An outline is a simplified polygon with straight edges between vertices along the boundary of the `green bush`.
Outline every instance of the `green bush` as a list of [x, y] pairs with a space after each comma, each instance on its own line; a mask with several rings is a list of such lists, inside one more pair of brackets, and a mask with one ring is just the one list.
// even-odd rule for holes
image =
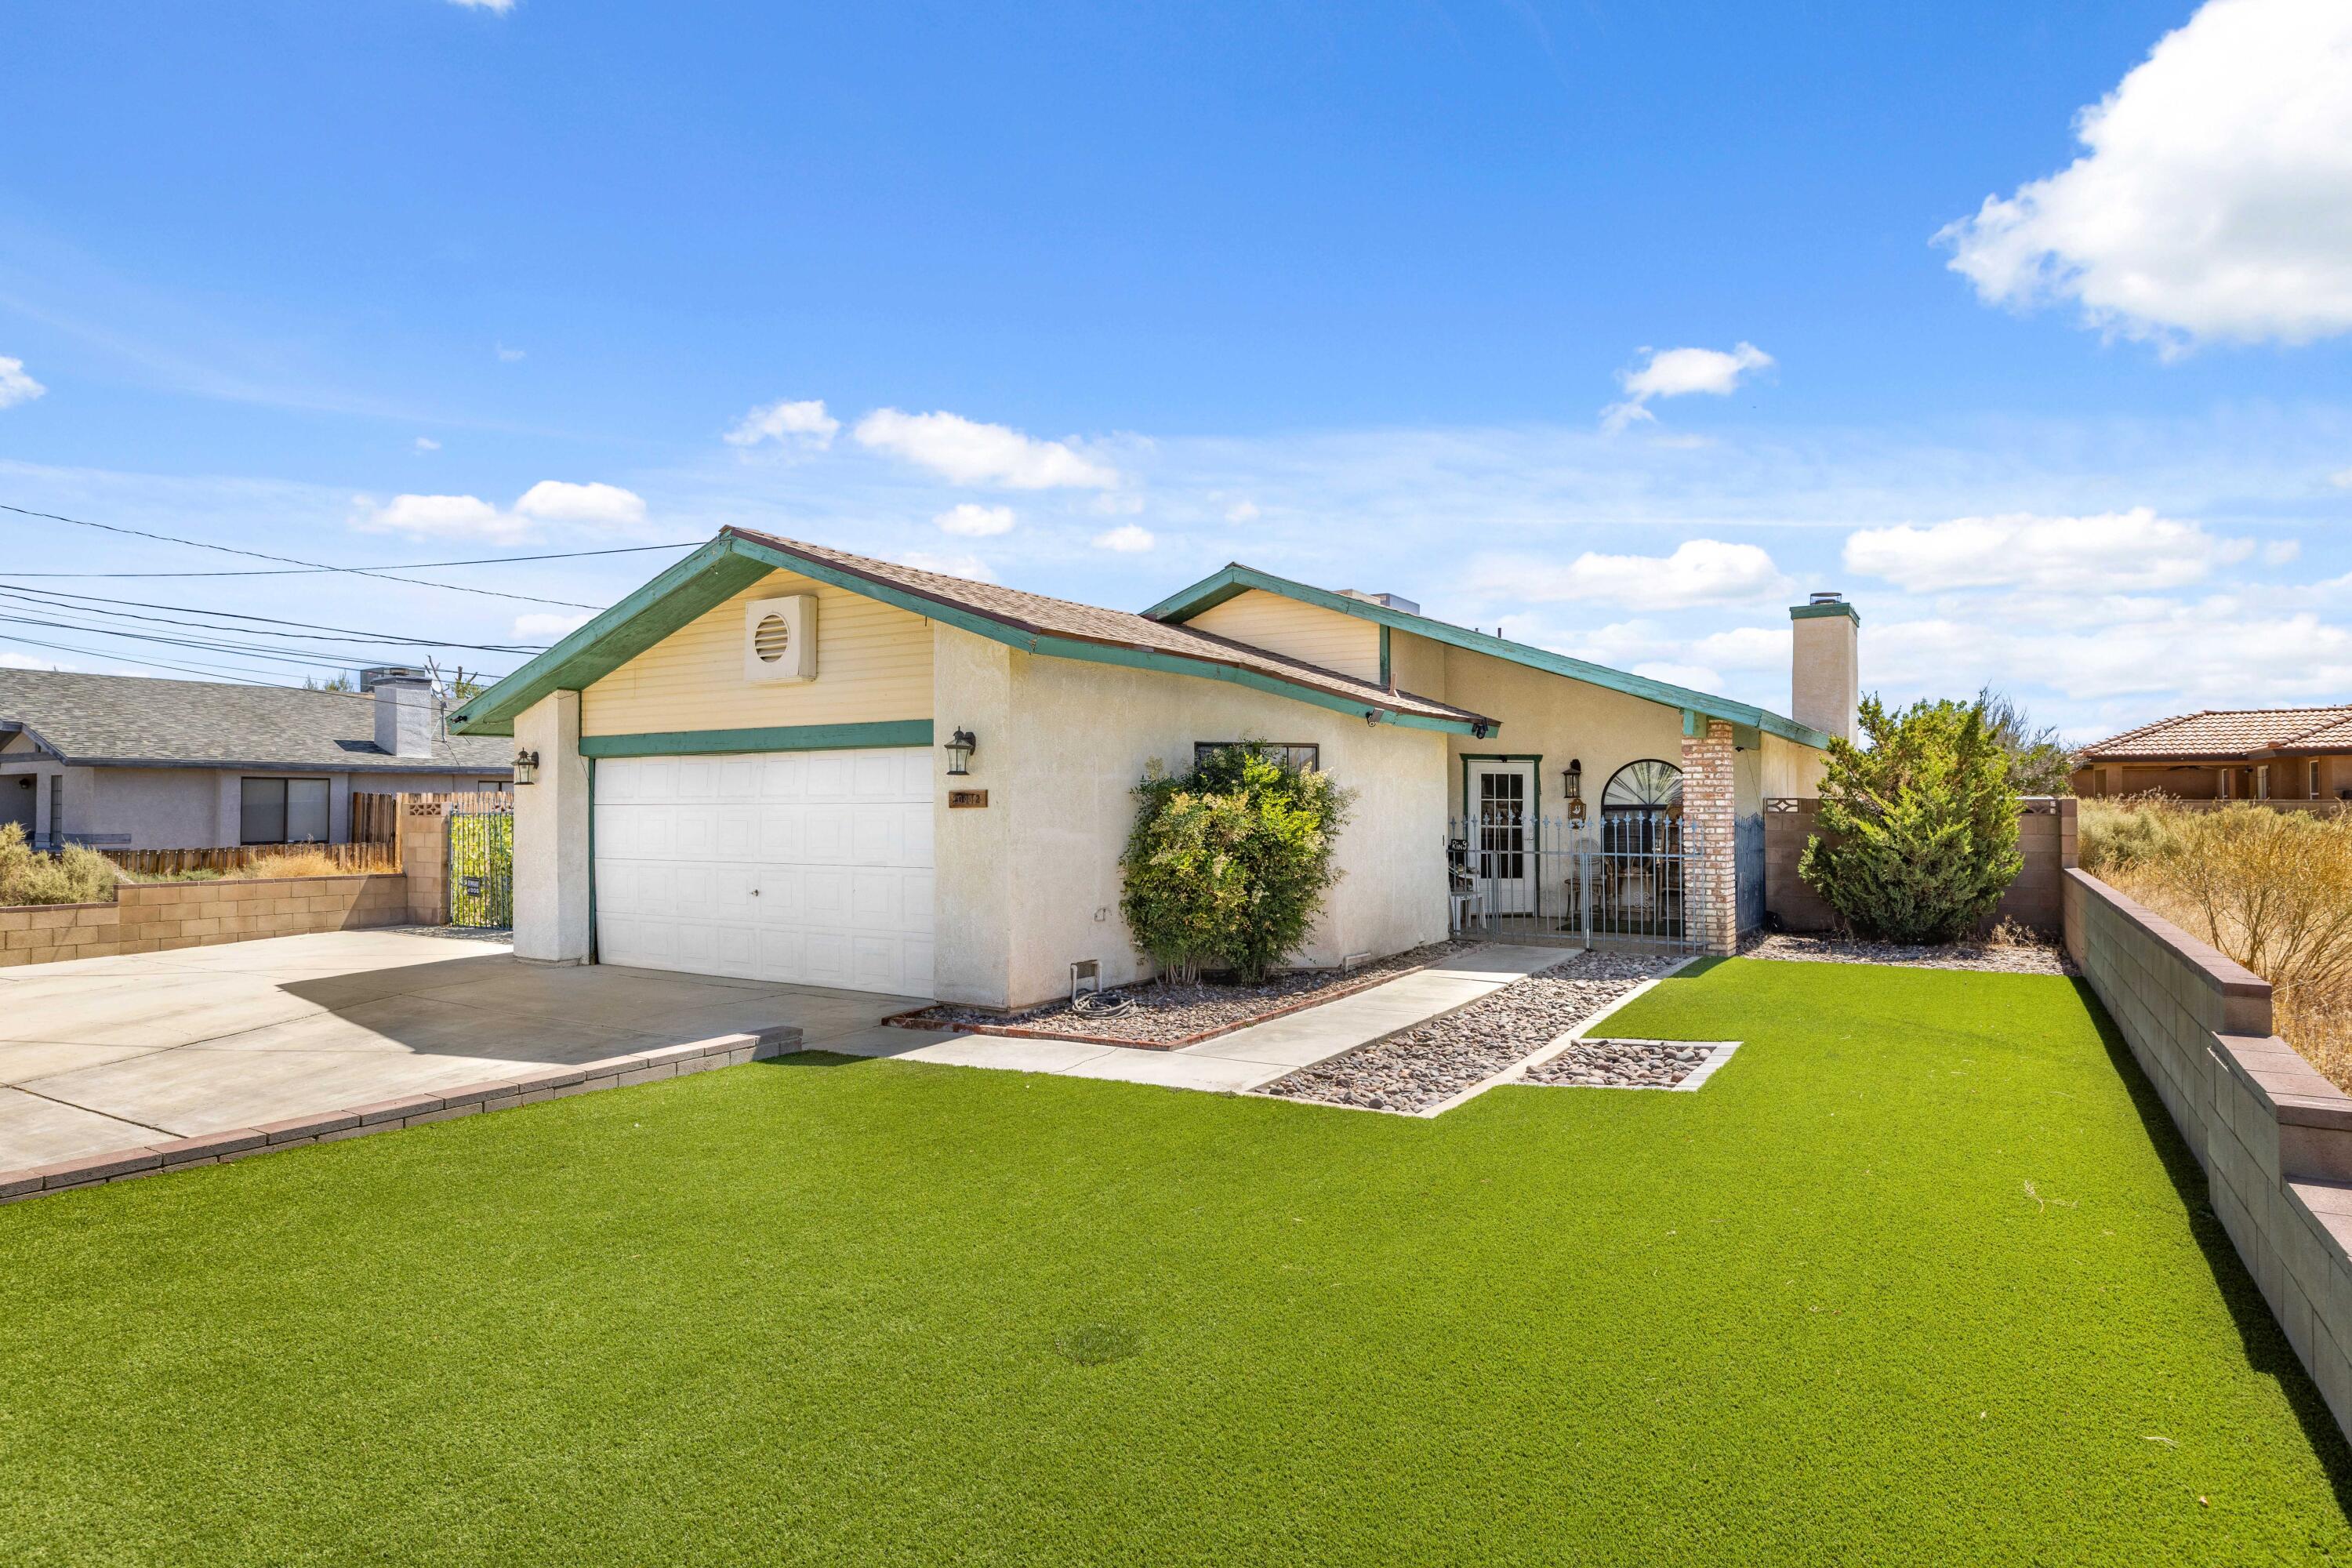
[[1138, 814], [1120, 863], [1125, 880], [1120, 908], [1138, 947], [1152, 958], [1165, 979], [1189, 983], [1205, 968], [1232, 968], [1247, 984], [1261, 981], [1304, 942], [1338, 873], [1332, 864], [1336, 838], [1352, 798], [1326, 775], [1286, 765], [1278, 748], [1247, 741], [1214, 752], [1183, 774], [1170, 775], [1157, 766], [1136, 788]]
[[1809, 839], [1799, 873], [1858, 934], [1902, 942], [1948, 942], [1969, 932], [1988, 916], [2021, 868], [2018, 820], [2019, 800], [2006, 755], [1986, 721], [1984, 702], [1923, 701], [1891, 716], [1876, 697], [1864, 700], [1858, 716], [1867, 749], [1833, 738], [1821, 790], [1820, 835]]
[[38, 854], [28, 846], [22, 826], [12, 822], [0, 826], [0, 906], [100, 902], [110, 901], [115, 897], [116, 873], [110, 861], [94, 851], [70, 845], [56, 856]]

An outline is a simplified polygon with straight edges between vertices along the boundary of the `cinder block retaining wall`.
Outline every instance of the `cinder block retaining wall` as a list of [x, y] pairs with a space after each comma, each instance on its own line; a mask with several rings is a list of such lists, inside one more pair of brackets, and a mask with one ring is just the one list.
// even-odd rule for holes
[[2258, 976], [2081, 870], [2069, 869], [2063, 884], [2065, 942], [2207, 1173], [2213, 1209], [2342, 1428], [2352, 1435], [2352, 1097], [2347, 1097], [2272, 1033], [2272, 988]]
[[328, 877], [121, 885], [116, 902], [0, 908], [0, 966], [171, 950], [267, 937], [403, 923], [409, 915], [405, 878], [395, 873]]
[[[1987, 926], [2006, 919], [2044, 932], [2057, 933], [2063, 919], [2062, 890], [2066, 872], [2077, 865], [2077, 814], [2074, 797], [2037, 797], [2026, 800], [2020, 819], [2020, 848], [2024, 863], [2019, 877], [2002, 899]], [[1775, 797], [1766, 801], [1766, 909], [1786, 931], [1825, 931], [1837, 926], [1835, 912], [1799, 876], [1798, 866], [1809, 840], [1818, 830], [1818, 798]]]

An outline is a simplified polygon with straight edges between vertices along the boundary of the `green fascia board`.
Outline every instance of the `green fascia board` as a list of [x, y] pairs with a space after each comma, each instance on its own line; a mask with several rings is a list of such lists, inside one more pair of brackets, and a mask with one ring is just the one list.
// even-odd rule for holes
[[1181, 623], [1254, 588], [1479, 653], [1674, 708], [1695, 711], [1818, 749], [1827, 749], [1831, 736], [1758, 707], [1616, 669], [1307, 585], [1234, 563], [1144, 611], [1153, 619]]
[[775, 569], [789, 571], [1027, 652], [1226, 680], [1342, 712], [1378, 711], [1382, 723], [1474, 734], [1475, 721], [1396, 712], [1355, 698], [1212, 660], [1040, 633], [740, 535], [723, 533], [502, 680], [451, 718], [454, 731], [471, 734], [510, 734], [514, 716], [555, 690], [582, 689]]
[[933, 721], [927, 720], [583, 736], [580, 740], [581, 754], [591, 759], [818, 750], [929, 747], [934, 738]]
[[1852, 619], [1858, 627], [1860, 618], [1857, 610], [1849, 604], [1838, 602], [1791, 606], [1789, 612], [1792, 620], [1842, 616]]
[[515, 716], [556, 690], [583, 689], [765, 574], [768, 568], [740, 557], [728, 536], [706, 543], [463, 706], [449, 721], [453, 733], [509, 736]]

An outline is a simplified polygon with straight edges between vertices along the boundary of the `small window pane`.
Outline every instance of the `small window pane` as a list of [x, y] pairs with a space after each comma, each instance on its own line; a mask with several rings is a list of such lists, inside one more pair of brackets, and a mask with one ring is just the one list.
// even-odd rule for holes
[[242, 781], [241, 809], [241, 842], [247, 844], [270, 844], [286, 842], [286, 780], [247, 779]]
[[[1319, 771], [1319, 743], [1274, 743], [1270, 749], [1278, 753], [1285, 765], [1297, 771], [1309, 773]], [[1236, 741], [1196, 742], [1195, 746], [1195, 765], [1204, 763], [1216, 752], [1241, 743]]]
[[292, 780], [287, 782], [286, 841], [324, 843], [330, 838], [329, 784], [327, 780]]

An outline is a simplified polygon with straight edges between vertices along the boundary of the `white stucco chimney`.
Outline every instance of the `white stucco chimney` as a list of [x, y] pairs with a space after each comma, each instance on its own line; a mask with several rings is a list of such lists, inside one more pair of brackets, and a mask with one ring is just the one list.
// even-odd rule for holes
[[1800, 723], [1850, 741], [1853, 738], [1859, 694], [1858, 655], [1858, 613], [1835, 591], [1811, 593], [1809, 604], [1792, 606], [1792, 689], [1790, 716]]
[[421, 672], [403, 669], [381, 669], [363, 672], [363, 684], [373, 698], [374, 742], [384, 753], [404, 758], [431, 758], [439, 727], [438, 703], [429, 678]]

